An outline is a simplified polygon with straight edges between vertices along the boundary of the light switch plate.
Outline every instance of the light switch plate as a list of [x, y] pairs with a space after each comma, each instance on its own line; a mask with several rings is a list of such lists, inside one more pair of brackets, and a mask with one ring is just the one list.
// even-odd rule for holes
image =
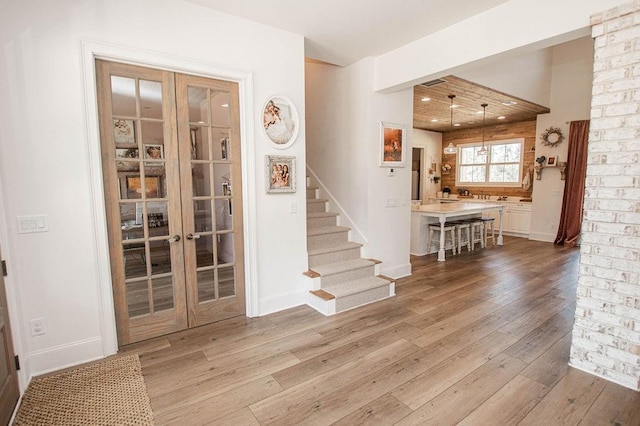
[[48, 232], [48, 219], [47, 215], [30, 215], [26, 216], [17, 216], [18, 226], [18, 233], [20, 234], [31, 233]]

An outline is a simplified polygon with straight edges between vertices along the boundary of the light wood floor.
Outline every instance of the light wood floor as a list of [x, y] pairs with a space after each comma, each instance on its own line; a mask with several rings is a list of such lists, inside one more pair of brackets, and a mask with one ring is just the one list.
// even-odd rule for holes
[[139, 352], [157, 424], [200, 424], [242, 425], [261, 424], [365, 424], [566, 425], [640, 425], [640, 394], [568, 367], [578, 267], [578, 250], [507, 236], [505, 246], [479, 250], [437, 262], [434, 255], [412, 259], [413, 276], [398, 281], [394, 298], [327, 318], [304, 306], [259, 318], [238, 318], [129, 346], [122, 353]]

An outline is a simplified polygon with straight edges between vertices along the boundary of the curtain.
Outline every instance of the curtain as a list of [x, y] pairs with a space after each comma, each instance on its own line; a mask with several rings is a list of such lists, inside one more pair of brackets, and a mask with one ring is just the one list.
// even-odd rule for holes
[[577, 244], [580, 234], [583, 215], [583, 202], [585, 186], [587, 163], [589, 128], [590, 120], [582, 120], [580, 121], [571, 121], [570, 126], [568, 145], [568, 153], [564, 194], [560, 221], [557, 235], [554, 244], [563, 244], [573, 246]]

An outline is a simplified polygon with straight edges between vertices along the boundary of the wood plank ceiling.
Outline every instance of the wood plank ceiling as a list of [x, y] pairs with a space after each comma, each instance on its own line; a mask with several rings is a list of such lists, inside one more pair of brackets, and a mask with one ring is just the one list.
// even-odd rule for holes
[[[535, 120], [538, 114], [550, 113], [549, 108], [485, 87], [454, 76], [447, 76], [437, 81], [429, 82], [414, 87], [414, 118], [413, 127], [438, 132], [447, 132], [451, 130], [451, 111], [453, 111], [453, 119], [454, 129], [482, 127], [483, 117], [481, 104], [487, 103], [486, 114], [486, 126], [515, 122]], [[457, 106], [452, 109], [448, 95], [455, 95], [453, 104]]]

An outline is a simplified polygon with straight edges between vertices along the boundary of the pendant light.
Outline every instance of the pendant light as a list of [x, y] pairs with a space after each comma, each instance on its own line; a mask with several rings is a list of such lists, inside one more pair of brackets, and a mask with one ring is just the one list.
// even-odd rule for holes
[[[453, 101], [455, 97], [455, 95], [450, 94], [448, 96], [450, 100], [450, 135], [454, 134], [453, 133], [453, 112], [454, 106]], [[451, 141], [448, 146], [444, 148], [444, 154], [457, 154], [457, 149], [453, 144]]]
[[486, 107], [489, 105], [485, 103], [481, 104], [483, 108], [483, 117], [482, 138], [482, 148], [475, 153], [479, 156], [483, 156], [488, 154], [488, 150], [485, 145], [485, 132], [486, 112]]

